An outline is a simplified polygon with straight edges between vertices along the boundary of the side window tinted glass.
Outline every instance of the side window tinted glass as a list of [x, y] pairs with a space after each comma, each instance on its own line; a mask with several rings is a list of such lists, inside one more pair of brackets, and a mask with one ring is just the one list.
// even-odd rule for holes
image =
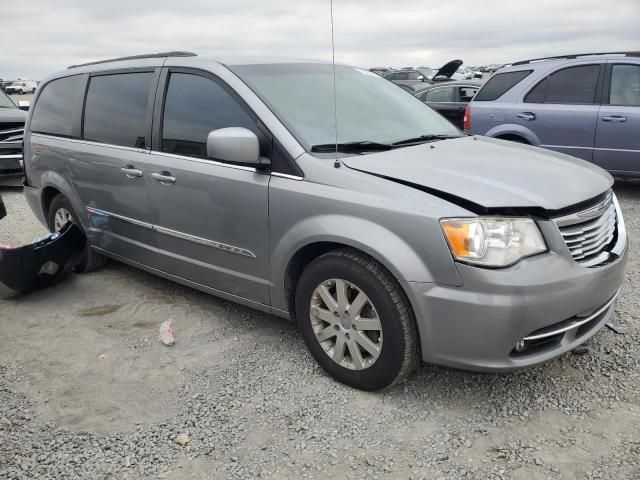
[[569, 67], [554, 73], [549, 78], [549, 82], [546, 99], [546, 103], [573, 104], [589, 104], [594, 103], [595, 97], [595, 93], [600, 65], [585, 65], [583, 66]]
[[178, 73], [172, 73], [170, 77], [165, 102], [162, 128], [161, 143], [162, 151], [176, 154], [206, 158], [206, 145], [208, 134], [213, 130], [229, 127], [245, 127], [258, 134], [256, 124], [247, 112], [228, 91], [215, 81], [198, 75]]
[[534, 88], [529, 91], [524, 100], [527, 103], [544, 103], [546, 98], [547, 90], [549, 81], [547, 77], [545, 79], [537, 84]]
[[426, 102], [451, 102], [452, 100], [454, 88], [452, 87], [448, 87], [446, 88], [438, 88], [428, 91], [426, 97]]
[[458, 101], [467, 103], [470, 102], [473, 97], [476, 93], [478, 89], [477, 87], [460, 87], [459, 90], [459, 99]]
[[73, 116], [76, 100], [83, 94], [82, 89], [84, 82], [82, 76], [76, 75], [55, 80], [46, 84], [38, 99], [32, 115], [31, 130], [35, 132], [69, 137], [72, 136], [73, 120]]
[[640, 106], [640, 65], [620, 65], [612, 65], [611, 82], [609, 100], [609, 104], [613, 105], [628, 106]]
[[147, 113], [149, 101], [149, 97], [153, 76], [152, 72], [139, 73], [115, 74], [92, 77], [89, 83], [85, 106], [83, 137], [88, 140], [129, 147], [146, 148], [145, 138], [147, 130]]
[[495, 74], [485, 83], [476, 96], [475, 101], [491, 101], [496, 100], [530, 74], [533, 70], [526, 70], [522, 71], [519, 71]]

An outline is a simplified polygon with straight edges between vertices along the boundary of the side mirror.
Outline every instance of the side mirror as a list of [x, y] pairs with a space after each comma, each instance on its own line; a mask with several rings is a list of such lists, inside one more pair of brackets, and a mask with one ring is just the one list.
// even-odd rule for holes
[[425, 77], [421, 75], [420, 75], [416, 78], [421, 81], [425, 81]]
[[450, 78], [444, 75], [438, 75], [433, 78], [434, 81], [448, 81], [449, 79]]
[[20, 110], [28, 111], [30, 109], [31, 103], [30, 101], [26, 101], [22, 100], [18, 102], [18, 106]]
[[213, 159], [237, 163], [250, 164], [260, 164], [259, 143], [257, 136], [251, 131], [242, 127], [230, 127], [211, 131], [208, 135], [207, 142], [207, 156]]

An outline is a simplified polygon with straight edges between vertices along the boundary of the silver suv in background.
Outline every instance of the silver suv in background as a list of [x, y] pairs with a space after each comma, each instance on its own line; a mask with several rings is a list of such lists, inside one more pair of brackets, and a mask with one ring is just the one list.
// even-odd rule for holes
[[640, 51], [606, 54], [583, 54], [522, 61], [500, 70], [488, 80], [467, 108], [465, 130], [472, 133], [544, 147], [590, 161], [617, 175], [640, 176]]
[[504, 371], [539, 364], [572, 349], [596, 333], [610, 317], [624, 276], [627, 242], [622, 214], [611, 188], [614, 179], [602, 169], [572, 157], [488, 138], [467, 136], [426, 105], [371, 71], [312, 61], [219, 62], [178, 51], [75, 66], [42, 81], [25, 129], [26, 197], [33, 211], [53, 232], [70, 220], [79, 224], [90, 242], [78, 271], [95, 269], [109, 257], [200, 290], [296, 321], [312, 355], [330, 375], [355, 387], [374, 391], [405, 379], [419, 360], [475, 370]]

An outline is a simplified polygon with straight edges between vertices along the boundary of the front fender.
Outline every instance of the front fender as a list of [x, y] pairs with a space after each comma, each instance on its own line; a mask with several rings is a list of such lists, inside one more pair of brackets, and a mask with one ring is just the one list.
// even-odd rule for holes
[[[416, 251], [398, 235], [383, 226], [366, 219], [340, 214], [327, 214], [304, 218], [294, 225], [279, 239], [272, 250], [272, 306], [278, 309], [287, 310], [285, 279], [288, 265], [293, 256], [304, 247], [319, 242], [332, 242], [355, 248], [366, 253], [378, 261], [390, 271], [399, 282], [413, 281], [422, 282], [436, 282], [435, 274]], [[456, 269], [452, 267], [451, 272], [455, 277], [451, 283], [461, 285], [461, 280]], [[449, 251], [444, 251], [442, 255], [449, 255]]]
[[516, 135], [521, 137], [528, 141], [531, 145], [540, 146], [541, 142], [535, 133], [529, 129], [519, 124], [499, 124], [488, 131], [483, 135], [490, 137], [496, 137], [504, 135]]

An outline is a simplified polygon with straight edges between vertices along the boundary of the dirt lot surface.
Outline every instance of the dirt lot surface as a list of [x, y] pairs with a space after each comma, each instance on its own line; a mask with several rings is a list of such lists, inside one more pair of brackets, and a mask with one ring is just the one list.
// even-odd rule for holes
[[[632, 241], [627, 277], [613, 320], [627, 329], [623, 335], [604, 328], [588, 343], [590, 347], [530, 370], [500, 375], [477, 374], [424, 365], [405, 384], [384, 393], [363, 393], [338, 384], [323, 374], [310, 356], [293, 324], [174, 284], [114, 262], [98, 272], [74, 277], [54, 288], [0, 303], [0, 478], [175, 479], [278, 478], [399, 479], [478, 478], [541, 479], [640, 478], [640, 247], [640, 183], [627, 182], [616, 186]], [[10, 215], [0, 222], [0, 243], [21, 244], [42, 233], [19, 190], [0, 190]], [[173, 318], [177, 340], [173, 347], [166, 347], [157, 340], [160, 322]], [[190, 439], [185, 446], [176, 443], [176, 437], [184, 432]]]

